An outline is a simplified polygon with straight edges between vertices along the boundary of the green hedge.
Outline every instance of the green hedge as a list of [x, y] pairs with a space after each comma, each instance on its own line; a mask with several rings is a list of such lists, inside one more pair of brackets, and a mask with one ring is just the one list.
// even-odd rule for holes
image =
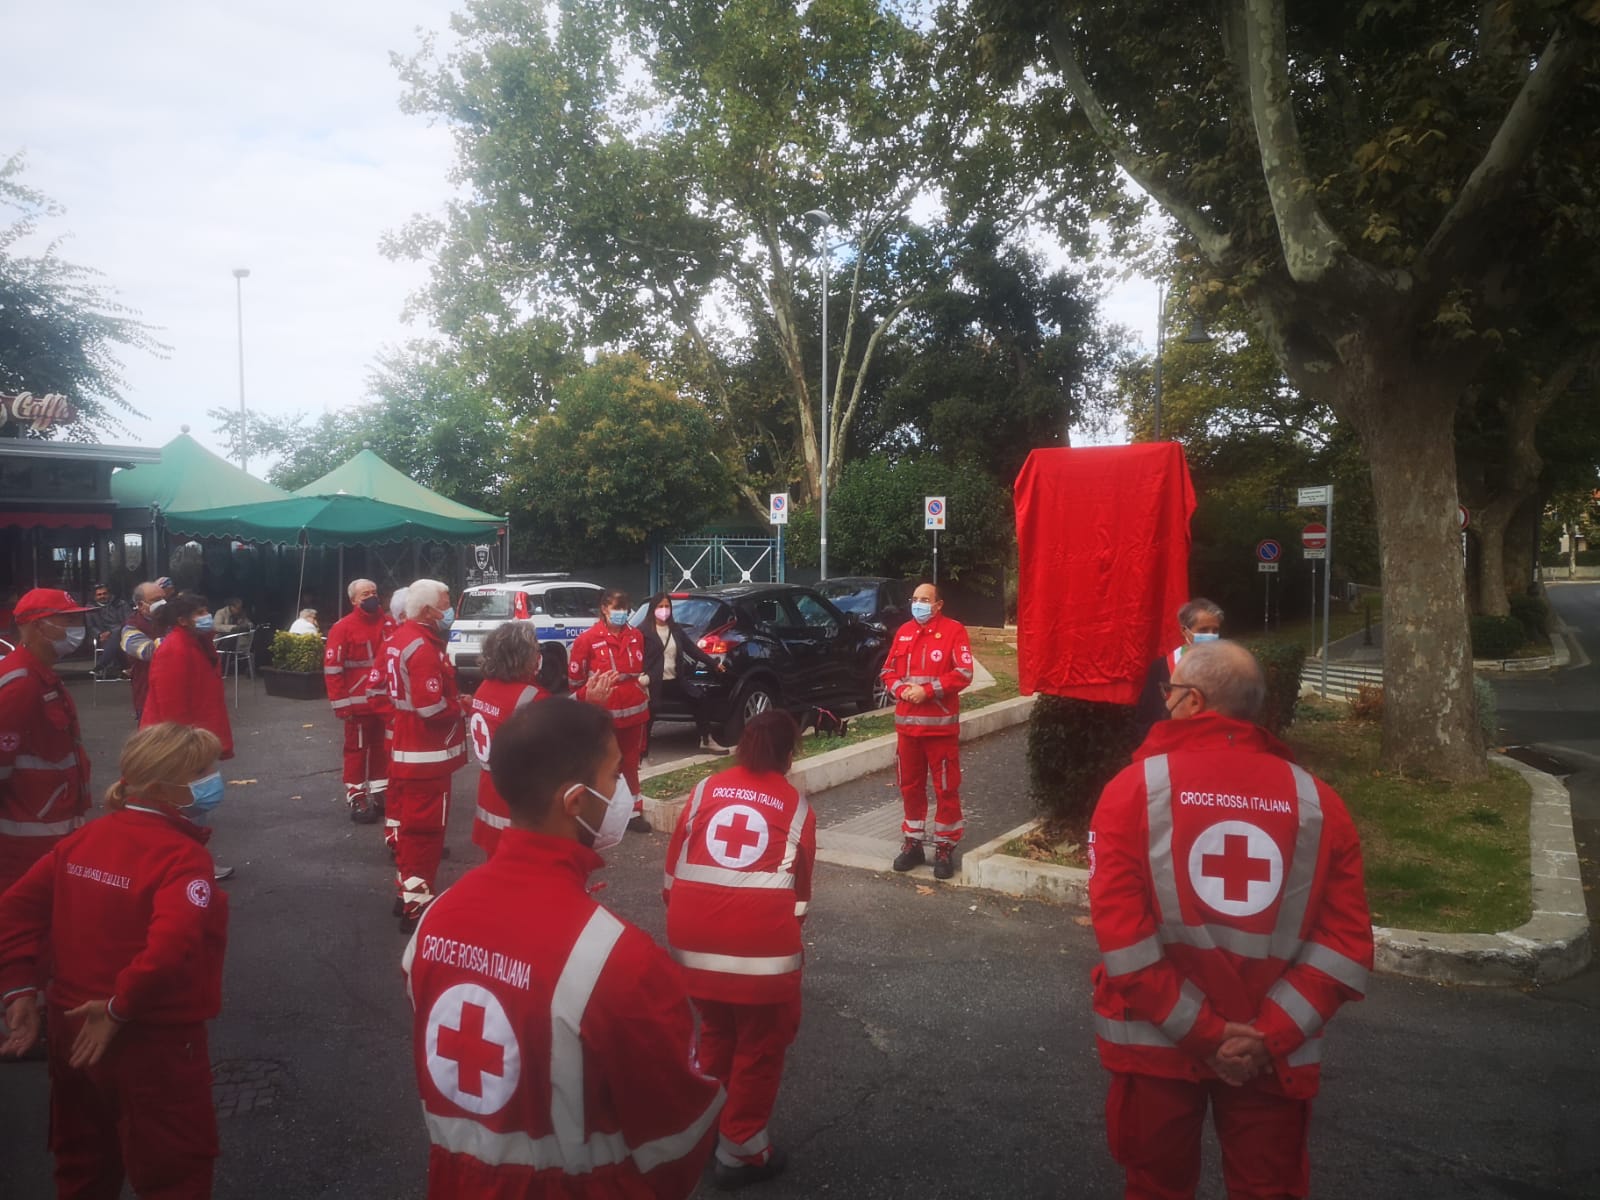
[[1077, 824], [1086, 823], [1104, 786], [1129, 762], [1138, 742], [1134, 707], [1039, 694], [1029, 717], [1027, 752], [1030, 800], [1046, 819]]
[[1306, 657], [1305, 645], [1296, 641], [1268, 641], [1252, 645], [1252, 650], [1263, 671], [1268, 689], [1258, 723], [1272, 733], [1280, 733], [1292, 723], [1301, 689], [1301, 679]]
[[1543, 596], [1523, 593], [1510, 596], [1509, 600], [1510, 616], [1516, 619], [1523, 625], [1527, 641], [1534, 641], [1547, 636], [1549, 607]]
[[1472, 652], [1475, 659], [1502, 659], [1513, 655], [1528, 639], [1524, 623], [1515, 616], [1477, 616], [1470, 619], [1470, 633]]
[[296, 634], [280, 631], [274, 635], [271, 647], [272, 665], [281, 670], [304, 673], [321, 672], [323, 664], [323, 642], [321, 637], [315, 634]]

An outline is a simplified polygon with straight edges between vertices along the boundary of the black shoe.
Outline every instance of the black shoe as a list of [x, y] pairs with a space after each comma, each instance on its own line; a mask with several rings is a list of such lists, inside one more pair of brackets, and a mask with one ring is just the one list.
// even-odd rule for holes
[[901, 851], [893, 861], [892, 869], [897, 872], [905, 872], [923, 864], [927, 861], [922, 843], [914, 838], [906, 837], [903, 843]]
[[401, 898], [397, 896], [393, 901], [392, 910], [392, 916], [398, 918], [404, 916], [405, 912], [405, 901]]
[[368, 825], [376, 823], [381, 817], [381, 811], [370, 802], [362, 801], [350, 804], [350, 820], [354, 823], [362, 825]]
[[947, 880], [953, 877], [954, 872], [953, 855], [953, 847], [948, 845], [938, 845], [935, 850], [934, 877], [939, 880]]
[[233, 876], [235, 872], [235, 868], [231, 866], [216, 866], [214, 869], [214, 881], [219, 882], [225, 881]]
[[773, 1148], [766, 1163], [730, 1166], [719, 1160], [715, 1161], [713, 1182], [718, 1189], [726, 1191], [734, 1190], [775, 1178], [783, 1173], [787, 1166], [787, 1155], [782, 1149]]
[[643, 815], [636, 815], [628, 821], [626, 828], [629, 832], [648, 834], [654, 832], [653, 827]]

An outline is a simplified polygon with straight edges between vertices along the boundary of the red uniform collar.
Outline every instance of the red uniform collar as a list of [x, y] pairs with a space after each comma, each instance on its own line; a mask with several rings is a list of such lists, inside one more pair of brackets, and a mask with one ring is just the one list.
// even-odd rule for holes
[[509, 869], [518, 873], [530, 872], [545, 873], [553, 870], [566, 873], [577, 887], [583, 888], [590, 874], [606, 865], [599, 854], [577, 841], [512, 826], [503, 831], [491, 863], [495, 869]]
[[954, 624], [953, 620], [945, 617], [940, 613], [933, 614], [926, 624], [919, 623], [913, 618], [909, 623], [917, 633], [942, 632], [946, 624]]
[[5, 661], [23, 667], [38, 677], [48, 686], [58, 685], [61, 681], [52, 666], [43, 662], [23, 645], [19, 644]]
[[1174, 752], [1210, 752], [1235, 749], [1271, 754], [1290, 762], [1294, 762], [1294, 754], [1278, 738], [1253, 723], [1228, 717], [1212, 712], [1206, 712], [1192, 718], [1161, 720], [1154, 725], [1145, 741], [1133, 754], [1134, 761]]
[[387, 615], [381, 608], [370, 614], [358, 606], [353, 606], [347, 615], [355, 618], [362, 623], [377, 625], [381, 623]]
[[[197, 825], [187, 818], [180, 815], [170, 815], [152, 808], [138, 808], [126, 807], [109, 814], [115, 816], [118, 812], [126, 819], [144, 822], [159, 822], [175, 828], [203, 845], [207, 843], [212, 833], [210, 828]], [[128, 805], [137, 804], [137, 798], [129, 798]]]
[[414, 628], [422, 633], [430, 640], [442, 647], [446, 644], [446, 634], [430, 625], [423, 622], [417, 618], [408, 618], [405, 623], [405, 627]]

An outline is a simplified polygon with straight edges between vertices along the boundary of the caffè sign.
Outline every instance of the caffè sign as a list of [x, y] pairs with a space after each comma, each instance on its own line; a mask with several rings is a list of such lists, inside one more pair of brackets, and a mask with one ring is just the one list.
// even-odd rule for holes
[[0, 414], [20, 424], [30, 425], [35, 431], [42, 432], [54, 426], [70, 423], [75, 417], [75, 411], [65, 396], [60, 394], [50, 394], [36, 396], [29, 391], [16, 394], [0, 394]]

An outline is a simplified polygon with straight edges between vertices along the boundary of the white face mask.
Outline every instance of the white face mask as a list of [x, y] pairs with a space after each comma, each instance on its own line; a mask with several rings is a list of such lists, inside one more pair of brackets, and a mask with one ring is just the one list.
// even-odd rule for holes
[[594, 838], [592, 849], [600, 854], [620, 843], [633, 810], [633, 797], [625, 779], [619, 777], [613, 794], [609, 798], [586, 785], [580, 785], [588, 792], [604, 801], [607, 807], [598, 830], [593, 828], [580, 816], [574, 815], [580, 826]]
[[58, 659], [67, 657], [80, 647], [84, 640], [86, 631], [83, 627], [74, 627], [65, 629], [61, 636], [51, 639], [51, 645]]

